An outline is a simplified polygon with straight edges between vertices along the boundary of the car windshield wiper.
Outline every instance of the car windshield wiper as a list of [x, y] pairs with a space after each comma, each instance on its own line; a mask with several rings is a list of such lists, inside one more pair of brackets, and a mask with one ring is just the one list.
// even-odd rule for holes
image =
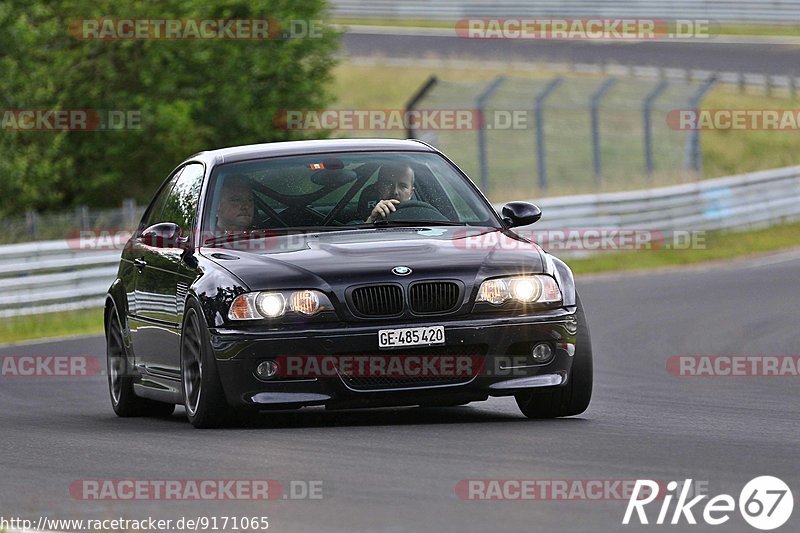
[[310, 233], [355, 230], [358, 226], [314, 226], [312, 227], [283, 227], [253, 230], [248, 230], [223, 234], [203, 240], [203, 245], [210, 245], [222, 243], [228, 243], [240, 241], [273, 237], [279, 234], [292, 233], [305, 234]]
[[367, 223], [362, 225], [374, 227], [380, 227], [384, 226], [399, 227], [436, 226], [466, 226], [470, 224], [463, 222], [459, 222], [436, 220], [421, 220], [399, 221], [392, 221], [383, 219], [385, 220], [378, 220], [372, 223]]

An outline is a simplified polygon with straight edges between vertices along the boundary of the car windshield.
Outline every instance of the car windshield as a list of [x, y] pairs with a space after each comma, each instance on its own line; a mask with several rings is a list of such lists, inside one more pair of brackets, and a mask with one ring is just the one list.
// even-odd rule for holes
[[208, 191], [204, 229], [211, 237], [205, 242], [215, 242], [217, 236], [246, 236], [259, 230], [279, 231], [284, 230], [323, 231], [354, 229], [359, 227], [381, 225], [459, 225], [499, 227], [498, 219], [486, 202], [451, 163], [438, 154], [421, 152], [361, 152], [325, 154], [273, 158], [220, 165], [214, 171]]

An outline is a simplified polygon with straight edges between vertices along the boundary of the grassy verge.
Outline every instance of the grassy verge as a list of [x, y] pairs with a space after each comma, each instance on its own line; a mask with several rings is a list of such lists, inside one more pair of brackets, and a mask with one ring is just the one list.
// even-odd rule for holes
[[800, 246], [800, 223], [789, 223], [763, 229], [741, 232], [722, 231], [716, 232], [706, 232], [705, 237], [705, 247], [701, 249], [671, 250], [659, 249], [621, 252], [601, 252], [592, 257], [566, 261], [576, 274], [584, 274], [617, 271], [651, 269], [674, 266], [691, 265], [711, 261], [718, 261]]
[[0, 344], [9, 343], [41, 338], [83, 334], [99, 334], [103, 332], [103, 316], [102, 309], [86, 309], [37, 315], [13, 317], [7, 318], [0, 321]]
[[[714, 35], [753, 36], [800, 36], [800, 25], [794, 24], [782, 24], [730, 23], [726, 22], [718, 23], [711, 21], [710, 32], [712, 40]], [[403, 19], [383, 18], [342, 18], [332, 18], [331, 23], [346, 26], [363, 26], [361, 25], [396, 27], [442, 28], [449, 29], [454, 28], [456, 20]]]

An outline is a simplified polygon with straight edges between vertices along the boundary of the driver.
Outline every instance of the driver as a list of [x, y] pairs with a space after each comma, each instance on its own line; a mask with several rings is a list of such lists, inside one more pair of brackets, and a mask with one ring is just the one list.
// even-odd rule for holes
[[217, 213], [217, 229], [226, 232], [236, 232], [251, 229], [254, 213], [254, 200], [252, 191], [247, 177], [242, 175], [233, 175], [226, 178], [222, 186], [220, 202]]
[[384, 218], [396, 211], [396, 204], [410, 200], [414, 192], [414, 170], [406, 163], [389, 163], [382, 166], [379, 172], [376, 187], [380, 198], [365, 222], [371, 223]]

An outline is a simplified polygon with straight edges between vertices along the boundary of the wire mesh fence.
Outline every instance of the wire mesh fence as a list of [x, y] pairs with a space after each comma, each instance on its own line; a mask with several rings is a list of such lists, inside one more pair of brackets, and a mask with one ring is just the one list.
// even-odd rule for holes
[[666, 121], [670, 111], [696, 108], [715, 80], [675, 80], [607, 76], [586, 78], [560, 76], [547, 79], [523, 79], [502, 77], [486, 81], [455, 81], [437, 80], [415, 99], [413, 108], [418, 110], [473, 109], [482, 117], [481, 127], [466, 129], [413, 130], [408, 133], [438, 147], [462, 165], [464, 171], [475, 179], [488, 195], [498, 201], [514, 198], [636, 189], [696, 179], [702, 167], [699, 132], [675, 129]]
[[107, 209], [96, 209], [85, 206], [80, 206], [71, 211], [56, 213], [39, 213], [32, 210], [20, 217], [11, 217], [0, 219], [0, 224], [5, 229], [0, 234], [0, 244], [9, 244], [33, 241], [63, 239], [79, 237], [81, 231], [92, 231], [96, 234], [130, 231], [135, 228], [144, 212], [146, 206], [137, 206], [134, 200], [128, 199], [123, 202], [122, 207]]

